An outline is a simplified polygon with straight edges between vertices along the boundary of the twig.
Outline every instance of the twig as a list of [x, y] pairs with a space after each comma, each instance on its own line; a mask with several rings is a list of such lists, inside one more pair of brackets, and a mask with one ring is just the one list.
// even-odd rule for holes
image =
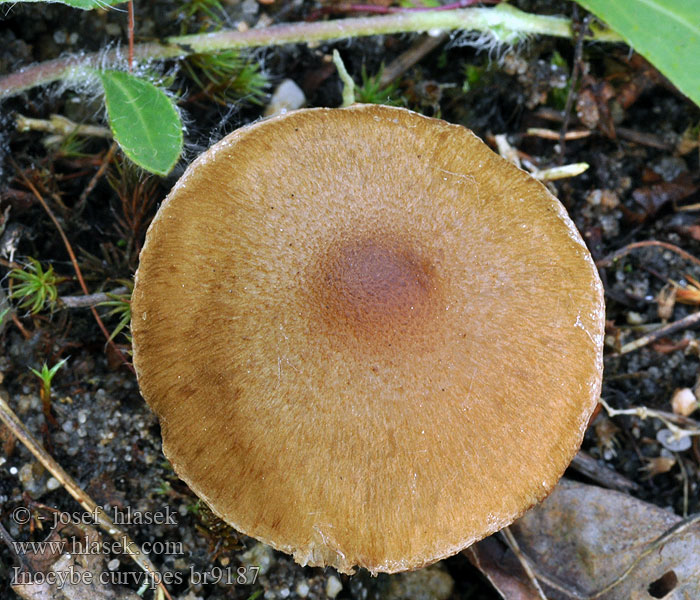
[[511, 162], [518, 167], [521, 167], [520, 158], [516, 149], [509, 142], [506, 134], [496, 134], [493, 139], [496, 145], [499, 155], [503, 158]]
[[650, 416], [654, 417], [657, 416], [665, 422], [669, 421], [678, 425], [684, 426], [693, 430], [700, 431], [700, 422], [687, 416], [657, 409], [648, 409], [645, 407], [640, 407], [632, 409], [613, 409], [608, 406], [609, 409], [613, 411], [624, 410], [633, 410], [633, 413], [625, 413], [628, 414], [633, 414], [641, 418], [645, 418]]
[[602, 486], [624, 492], [634, 491], [639, 490], [639, 485], [610, 468], [601, 464], [589, 454], [582, 450], [575, 455], [570, 467]]
[[19, 114], [16, 117], [16, 126], [19, 131], [41, 131], [65, 136], [72, 135], [78, 135], [89, 137], [111, 138], [112, 134], [110, 129], [105, 127], [99, 126], [79, 124], [63, 116], [55, 114], [50, 116], [50, 120], [30, 118]]
[[668, 417], [668, 413], [648, 408], [644, 406], [635, 407], [627, 409], [617, 409], [613, 408], [601, 397], [600, 402], [605, 409], [609, 417], [622, 416], [622, 415], [635, 416], [643, 420], [650, 417], [658, 419], [663, 422], [666, 427], [671, 431], [676, 439], [688, 437], [700, 436], [700, 428], [687, 429], [683, 429], [674, 424]]
[[508, 527], [505, 527], [500, 531], [510, 549], [516, 556], [538, 594], [541, 600], [548, 600], [547, 597], [541, 587], [529, 561], [521, 551], [516, 539]]
[[528, 169], [532, 177], [541, 181], [552, 181], [577, 176], [586, 171], [590, 166], [586, 163], [574, 163], [540, 170], [532, 161], [520, 156], [517, 150], [510, 145], [505, 134], [497, 134], [493, 138], [499, 153], [502, 157], [519, 167], [522, 166]]
[[[0, 539], [6, 544], [8, 548], [14, 549], [16, 546], [12, 537], [0, 522]], [[27, 562], [26, 554], [22, 552], [15, 552], [14, 553], [17, 557], [22, 565], [25, 569], [29, 569], [28, 560]]]
[[604, 267], [611, 266], [614, 262], [630, 253], [632, 251], [640, 248], [651, 247], [659, 247], [673, 252], [690, 261], [699, 266], [700, 266], [700, 260], [691, 254], [671, 243], [653, 240], [643, 241], [629, 244], [607, 256], [595, 262], [598, 267]]
[[19, 319], [16, 314], [14, 310], [11, 313], [11, 318], [14, 324], [19, 330], [22, 335], [26, 339], [24, 340], [29, 340], [32, 336], [32, 334], [28, 332]]
[[[96, 517], [96, 524], [116, 541], [120, 542], [126, 553], [147, 573], [158, 583], [161, 579], [159, 573], [149, 559], [133, 541], [127, 533], [117, 527], [105, 511], [81, 489], [75, 480], [40, 446], [4, 399], [0, 395], [0, 419], [12, 433], [34, 456], [84, 509]], [[161, 581], [158, 587], [162, 587], [166, 596], [171, 598]]]
[[688, 474], [681, 455], [674, 451], [674, 455], [679, 466], [681, 474], [683, 481], [683, 517], [686, 518], [688, 517], [688, 506], [689, 484], [689, 479]]
[[[616, 127], [615, 131], [618, 137], [638, 144], [669, 151], [674, 150], [675, 146], [663, 140], [660, 136], [653, 134], [622, 127]], [[550, 108], [544, 107], [539, 109], [535, 112], [535, 116], [550, 121], [559, 123], [563, 122], [563, 116], [561, 112]]]
[[443, 32], [437, 35], [427, 35], [422, 37], [407, 50], [401, 54], [382, 70], [378, 85], [381, 87], [385, 87], [397, 79], [431, 52], [446, 42], [449, 38], [448, 34]]
[[128, 3], [128, 69], [129, 73], [133, 73], [134, 51], [134, 34], [135, 22], [133, 1], [129, 0]]
[[106, 171], [114, 156], [118, 147], [117, 143], [113, 142], [103, 159], [100, 166], [87, 185], [81, 194], [75, 206], [76, 215], [81, 215], [85, 207], [89, 195], [97, 184], [97, 183]]
[[589, 164], [584, 162], [578, 163], [573, 163], [540, 170], [530, 163], [523, 160], [523, 164], [531, 170], [532, 177], [541, 181], [551, 181], [578, 176], [588, 170]]
[[[90, 295], [84, 280], [74, 252], [70, 243], [63, 229], [51, 209], [36, 188], [14, 161], [10, 159], [11, 163], [25, 184], [32, 192], [44, 209], [56, 227], [63, 242], [75, 271], [79, 284], [85, 295]], [[113, 341], [95, 307], [91, 305], [90, 309], [100, 329], [107, 340], [107, 344], [114, 350], [126, 366], [133, 372], [135, 372], [133, 365], [132, 365]]]
[[[133, 59], [145, 61], [180, 58], [196, 53], [214, 52], [219, 50], [300, 43], [311, 43], [365, 36], [432, 31], [473, 30], [498, 33], [504, 40], [523, 35], [550, 35], [555, 37], [572, 38], [571, 20], [566, 18], [529, 14], [507, 5], [499, 5], [494, 8], [472, 8], [443, 11], [408, 12], [370, 17], [351, 18], [309, 23], [291, 23], [244, 31], [228, 30], [212, 33], [171, 37], [160, 43], [135, 44], [133, 50]], [[69, 56], [31, 66], [0, 78], [0, 98], [15, 95], [29, 88], [62, 79], [88, 77], [91, 69], [98, 68], [103, 64], [116, 65], [122, 57], [118, 48], [105, 52]], [[624, 41], [617, 33], [607, 29], [593, 28], [589, 40], [616, 42]]]
[[[554, 140], [561, 142], [561, 133], [550, 129], [542, 128], [528, 128], [526, 132], [527, 135], [543, 138], [543, 139]], [[564, 140], [576, 140], [588, 137], [593, 133], [589, 130], [576, 130], [572, 131], [567, 131], [564, 135]]]
[[341, 13], [357, 13], [362, 12], [374, 14], [389, 14], [407, 12], [423, 12], [431, 10], [450, 10], [469, 7], [479, 3], [484, 4], [497, 4], [502, 0], [462, 0], [437, 7], [415, 6], [417, 7], [389, 6], [384, 6], [372, 4], [364, 4], [342, 3], [322, 8], [314, 14], [322, 14]]
[[700, 324], [700, 312], [696, 312], [658, 329], [636, 340], [623, 345], [620, 349], [614, 356], [621, 355], [634, 351], [658, 340], [658, 339], [677, 332], [699, 326]]
[[689, 211], [693, 211], [700, 210], [700, 203], [696, 203], [692, 204], [681, 206], [676, 207], [675, 210], [678, 212]]
[[616, 127], [615, 131], [618, 137], [637, 144], [650, 147], [668, 151], [671, 151], [675, 149], [674, 145], [665, 141], [657, 135], [638, 131], [629, 128], [621, 127]]
[[[570, 83], [565, 105], [562, 123], [559, 134], [559, 154], [558, 161], [560, 165], [564, 163], [566, 140], [566, 135], [569, 124], [570, 117], [574, 99], [576, 93], [575, 89], [580, 75], [580, 67], [582, 60], [583, 42], [589, 28], [591, 15], [587, 15], [582, 22], [571, 26], [576, 30], [576, 41], [573, 62], [573, 66]], [[574, 22], [578, 17], [578, 8], [575, 3], [573, 6], [574, 14]]]
[[128, 288], [124, 287], [120, 287], [108, 292], [100, 292], [87, 295], [75, 296], [63, 296], [58, 298], [58, 302], [66, 308], [86, 308], [99, 305], [99, 304], [110, 300], [110, 295], [121, 295], [129, 292]]

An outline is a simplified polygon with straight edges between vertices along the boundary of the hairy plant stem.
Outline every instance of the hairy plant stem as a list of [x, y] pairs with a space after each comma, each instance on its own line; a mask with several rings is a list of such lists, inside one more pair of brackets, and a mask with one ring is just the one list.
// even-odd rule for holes
[[[228, 49], [281, 45], [293, 43], [314, 43], [347, 38], [402, 33], [453, 31], [457, 30], [489, 32], [497, 41], [510, 44], [527, 35], [536, 34], [573, 38], [572, 22], [566, 18], [529, 14], [502, 3], [494, 8], [473, 8], [439, 11], [397, 13], [379, 16], [340, 19], [327, 21], [281, 24], [247, 31], [225, 30], [219, 32], [170, 37], [162, 43], [137, 44], [133, 48], [133, 60], [144, 61], [178, 58], [197, 53], [205, 53]], [[124, 60], [118, 48], [106, 52], [70, 56], [34, 65], [0, 78], [0, 98], [12, 96], [32, 87], [63, 79], [89, 77], [89, 70], [107, 65], [115, 67]], [[611, 30], [593, 28], [588, 39], [609, 42], [621, 42], [620, 36]]]

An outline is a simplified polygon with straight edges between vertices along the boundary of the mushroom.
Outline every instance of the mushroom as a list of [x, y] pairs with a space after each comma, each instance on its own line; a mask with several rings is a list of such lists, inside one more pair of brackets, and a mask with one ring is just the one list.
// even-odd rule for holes
[[394, 107], [355, 105], [341, 109], [304, 109], [252, 124], [230, 134], [194, 161], [164, 201], [148, 232], [136, 278], [132, 311], [134, 362], [143, 396], [161, 420], [164, 451], [178, 474], [219, 516], [240, 531], [290, 554], [302, 565], [330, 565], [345, 573], [360, 565], [373, 573], [416, 569], [450, 555], [505, 526], [550, 492], [577, 450], [600, 393], [604, 315], [602, 288], [589, 252], [561, 204], [540, 183], [495, 154], [468, 129]]

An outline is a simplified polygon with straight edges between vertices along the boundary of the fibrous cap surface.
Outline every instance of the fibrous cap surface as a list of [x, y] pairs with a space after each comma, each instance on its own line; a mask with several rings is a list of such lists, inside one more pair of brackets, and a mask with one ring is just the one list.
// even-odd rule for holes
[[239, 530], [292, 554], [300, 563], [391, 572], [421, 567], [451, 554], [506, 525], [549, 493], [576, 451], [600, 391], [603, 320], [602, 290], [592, 259], [561, 205], [542, 185], [493, 153], [468, 130], [401, 109], [361, 105], [343, 109], [309, 109], [251, 125], [226, 137], [193, 163], [163, 204], [147, 235], [133, 297], [134, 361], [143, 395], [161, 419], [165, 451], [180, 476], [222, 517]]

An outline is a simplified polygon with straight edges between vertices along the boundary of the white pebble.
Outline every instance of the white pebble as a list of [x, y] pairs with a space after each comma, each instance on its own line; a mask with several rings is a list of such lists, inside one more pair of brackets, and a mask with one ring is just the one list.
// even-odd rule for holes
[[671, 402], [673, 413], [681, 415], [688, 416], [694, 412], [698, 407], [698, 403], [694, 393], [690, 388], [684, 388], [678, 389], [674, 392]]
[[334, 599], [340, 592], [343, 588], [342, 584], [338, 578], [332, 575], [328, 579], [326, 585], [326, 594], [328, 598]]
[[262, 543], [257, 543], [257, 544], [244, 553], [241, 557], [241, 561], [244, 566], [252, 566], [259, 567], [259, 575], [265, 575], [269, 570], [273, 560], [273, 553], [270, 547]]
[[306, 97], [300, 87], [292, 79], [284, 79], [277, 87], [271, 96], [270, 101], [264, 112], [266, 117], [283, 114], [302, 107], [306, 102]]
[[627, 312], [626, 319], [629, 325], [639, 325], [645, 322], [645, 318], [639, 313], [634, 311]]

